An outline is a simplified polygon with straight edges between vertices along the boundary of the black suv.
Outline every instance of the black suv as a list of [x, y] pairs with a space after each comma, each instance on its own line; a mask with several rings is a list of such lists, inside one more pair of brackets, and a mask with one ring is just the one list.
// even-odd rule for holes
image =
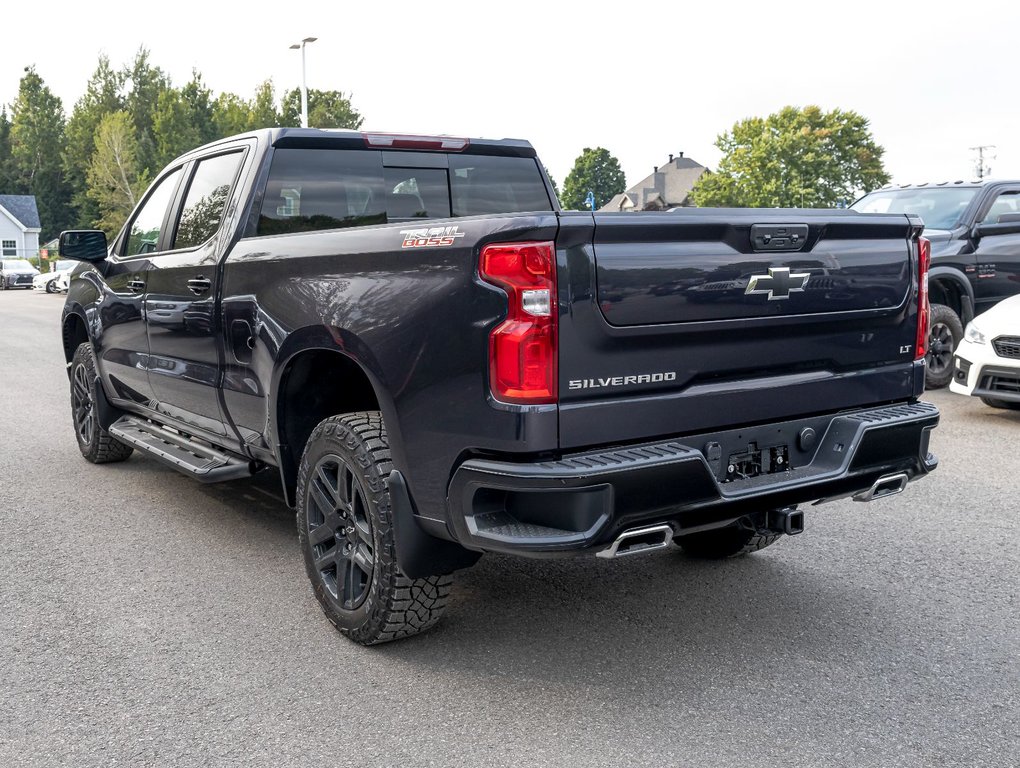
[[944, 387], [951, 381], [953, 352], [962, 338], [966, 323], [1001, 300], [1020, 292], [1020, 181], [983, 181], [891, 186], [868, 194], [850, 207], [865, 213], [902, 213], [919, 215], [925, 224], [924, 236], [931, 241], [932, 261], [929, 276], [929, 291], [932, 315], [927, 364], [926, 385], [930, 388]]

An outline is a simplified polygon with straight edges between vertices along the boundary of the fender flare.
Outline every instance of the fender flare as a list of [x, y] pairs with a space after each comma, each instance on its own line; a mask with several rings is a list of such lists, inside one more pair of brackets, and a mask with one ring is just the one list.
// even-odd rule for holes
[[973, 286], [965, 274], [957, 268], [949, 266], [935, 266], [930, 269], [928, 274], [929, 282], [935, 280], [952, 282], [960, 290], [961, 300], [961, 319], [964, 325], [974, 318], [975, 312], [975, 299]]

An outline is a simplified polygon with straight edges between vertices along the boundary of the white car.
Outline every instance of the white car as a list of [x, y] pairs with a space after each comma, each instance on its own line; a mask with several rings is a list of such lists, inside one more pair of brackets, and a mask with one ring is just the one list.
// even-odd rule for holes
[[60, 260], [55, 263], [53, 271], [38, 274], [34, 277], [32, 286], [34, 290], [44, 290], [48, 293], [67, 292], [69, 284], [69, 279], [71, 272], [76, 265], [76, 261]]
[[967, 324], [963, 339], [955, 352], [953, 377], [949, 388], [954, 392], [978, 397], [990, 407], [1020, 410], [1020, 295], [1003, 300]]

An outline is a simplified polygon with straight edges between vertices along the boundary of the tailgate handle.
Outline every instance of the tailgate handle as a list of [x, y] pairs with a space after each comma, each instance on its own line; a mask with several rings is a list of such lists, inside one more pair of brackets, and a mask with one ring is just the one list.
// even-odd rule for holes
[[808, 224], [756, 224], [751, 226], [750, 234], [752, 247], [755, 252], [792, 251], [800, 251], [805, 247], [808, 236]]

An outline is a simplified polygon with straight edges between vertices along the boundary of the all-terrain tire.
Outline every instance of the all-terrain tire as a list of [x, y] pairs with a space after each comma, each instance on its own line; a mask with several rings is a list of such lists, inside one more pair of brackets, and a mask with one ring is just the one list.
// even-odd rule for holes
[[319, 423], [308, 438], [299, 467], [297, 494], [297, 521], [299, 540], [314, 593], [328, 619], [347, 637], [366, 646], [404, 638], [425, 631], [437, 623], [446, 608], [453, 577], [441, 575], [412, 579], [403, 574], [397, 563], [391, 499], [385, 481], [393, 467], [383, 418], [377, 410], [330, 417]]
[[766, 534], [739, 526], [728, 527], [677, 537], [672, 540], [689, 556], [698, 559], [720, 559], [743, 556], [760, 550], [774, 543], [784, 535], [780, 533]]
[[96, 406], [99, 383], [92, 346], [88, 341], [78, 345], [72, 360], [70, 382], [70, 394], [73, 425], [79, 449], [85, 459], [96, 464], [110, 463], [124, 461], [132, 454], [133, 448], [120, 442], [100, 425]]
[[932, 304], [931, 309], [925, 381], [926, 388], [931, 389], [943, 388], [949, 384], [953, 376], [953, 353], [963, 338], [964, 330], [961, 319], [953, 309], [944, 305]]

